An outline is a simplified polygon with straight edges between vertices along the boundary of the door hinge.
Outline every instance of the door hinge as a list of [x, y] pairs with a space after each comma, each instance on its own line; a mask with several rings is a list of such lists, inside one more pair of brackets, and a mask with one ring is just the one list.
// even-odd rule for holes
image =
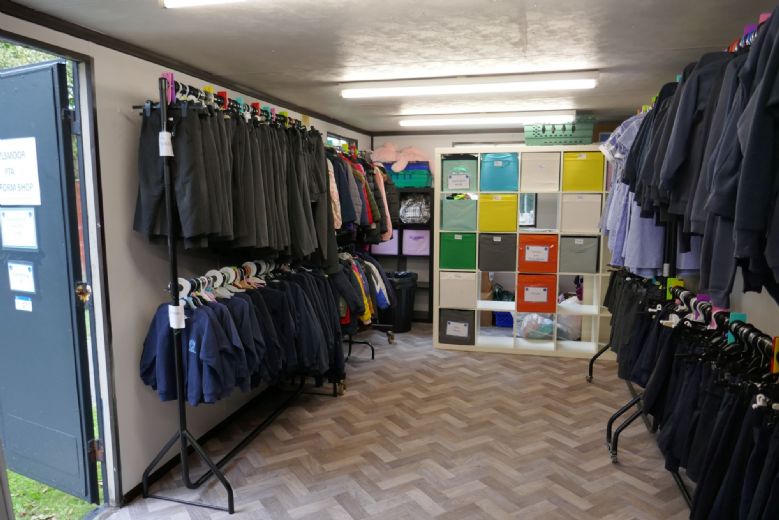
[[94, 462], [100, 461], [101, 462], [105, 462], [105, 456], [104, 445], [100, 439], [93, 439], [88, 442], [88, 454], [91, 461]]
[[81, 134], [81, 130], [80, 123], [77, 118], [75, 110], [64, 108], [62, 110], [62, 120], [70, 124], [70, 129], [72, 134], [80, 136]]

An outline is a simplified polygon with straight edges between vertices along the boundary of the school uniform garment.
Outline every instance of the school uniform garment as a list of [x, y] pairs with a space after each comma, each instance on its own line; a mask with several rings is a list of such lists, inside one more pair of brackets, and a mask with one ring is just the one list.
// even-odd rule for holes
[[[200, 403], [213, 403], [228, 396], [236, 389], [245, 392], [262, 384], [275, 384], [285, 377], [300, 374], [314, 376], [321, 382], [326, 378], [333, 382], [344, 380], [345, 374], [344, 358], [338, 308], [329, 279], [325, 275], [313, 272], [280, 274], [269, 280], [265, 286], [234, 293], [231, 298], [219, 298], [185, 310], [185, 328], [181, 331], [186, 395], [187, 402], [194, 406]], [[157, 391], [159, 398], [164, 401], [176, 399], [175, 365], [172, 349], [172, 332], [169, 326], [167, 305], [161, 305], [155, 314], [144, 342], [139, 371], [143, 382]]]

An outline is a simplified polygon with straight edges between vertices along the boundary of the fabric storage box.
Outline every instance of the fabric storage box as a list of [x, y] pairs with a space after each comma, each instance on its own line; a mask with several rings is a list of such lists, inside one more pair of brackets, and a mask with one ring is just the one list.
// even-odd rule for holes
[[604, 171], [604, 157], [602, 153], [598, 152], [565, 152], [563, 162], [562, 183], [563, 191], [603, 191]]
[[476, 231], [477, 219], [477, 207], [478, 201], [471, 199], [455, 199], [443, 198], [441, 201], [441, 229], [451, 231]]
[[544, 274], [535, 275], [531, 274], [520, 274], [518, 277], [516, 297], [516, 307], [518, 312], [531, 312], [552, 313], [556, 313], [556, 285], [557, 279], [556, 275]]
[[461, 269], [466, 270], [471, 269], [476, 270], [476, 233], [440, 233], [440, 242], [439, 269]]
[[558, 235], [532, 234], [521, 234], [519, 240], [518, 263], [518, 271], [525, 273], [553, 273], [557, 272], [558, 249]]
[[479, 230], [485, 232], [517, 232], [518, 198], [518, 194], [481, 194], [479, 201], [480, 206], [479, 217]]
[[516, 234], [479, 234], [479, 257], [478, 268], [482, 271], [504, 271], [515, 272], [515, 261], [517, 238]]
[[520, 186], [523, 192], [555, 192], [560, 191], [560, 153], [554, 152], [530, 152], [521, 154]]
[[430, 230], [424, 229], [404, 229], [402, 233], [402, 251], [403, 255], [412, 256], [429, 256], [430, 252]]
[[472, 309], [476, 308], [478, 290], [477, 273], [457, 272], [449, 272], [441, 271], [439, 274], [439, 307], [453, 308]]
[[373, 255], [396, 256], [399, 252], [399, 242], [398, 237], [399, 231], [395, 231], [392, 236], [392, 238], [388, 241], [377, 244], [371, 245], [371, 252]]
[[578, 274], [598, 272], [599, 237], [572, 237], [564, 236], [560, 238], [560, 251], [559, 272]]
[[449, 155], [443, 156], [441, 165], [442, 177], [442, 191], [476, 191], [477, 187], [477, 180], [478, 158], [473, 155], [463, 154], [465, 155]]
[[439, 309], [439, 343], [445, 344], [466, 345], [475, 345], [475, 312], [470, 310]]
[[480, 186], [480, 191], [518, 191], [519, 166], [517, 153], [489, 153], [481, 155], [481, 165], [479, 178]]
[[561, 224], [560, 229], [564, 232], [598, 233], [601, 214], [601, 206], [602, 196], [599, 194], [564, 194], [562, 198]]

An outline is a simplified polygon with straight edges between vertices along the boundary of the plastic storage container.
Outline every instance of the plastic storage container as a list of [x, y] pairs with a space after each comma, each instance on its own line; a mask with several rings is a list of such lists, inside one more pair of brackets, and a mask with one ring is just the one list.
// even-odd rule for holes
[[558, 235], [532, 234], [521, 234], [519, 240], [518, 263], [518, 270], [523, 273], [553, 273], [557, 272], [558, 251]]
[[397, 256], [399, 252], [399, 241], [398, 239], [399, 231], [394, 231], [391, 240], [377, 244], [371, 245], [371, 252], [373, 255], [384, 256]]
[[590, 191], [601, 192], [604, 188], [604, 157], [602, 153], [598, 152], [565, 152], [563, 160], [562, 191]]
[[392, 285], [397, 297], [397, 304], [394, 308], [388, 309], [380, 314], [382, 324], [391, 324], [393, 332], [400, 333], [411, 331], [412, 323], [414, 302], [418, 276], [415, 272], [388, 272], [387, 277]]
[[479, 230], [483, 232], [517, 232], [518, 204], [518, 194], [481, 194], [479, 201], [480, 206], [479, 217]]
[[439, 309], [439, 342], [443, 344], [468, 345], [475, 345], [475, 312], [470, 310]]
[[523, 192], [555, 192], [560, 191], [560, 153], [554, 152], [528, 152], [521, 155], [521, 186]]
[[568, 237], [564, 236], [560, 238], [560, 252], [559, 271], [565, 273], [579, 274], [590, 273], [598, 273], [599, 241], [598, 237]]
[[462, 155], [445, 155], [442, 159], [442, 191], [476, 191], [477, 187], [477, 181], [478, 159], [476, 155], [464, 154]]
[[561, 223], [560, 228], [562, 232], [589, 233], [598, 233], [601, 214], [601, 206], [602, 196], [599, 194], [563, 194], [562, 200]]
[[478, 282], [477, 273], [459, 272], [451, 272], [441, 271], [439, 274], [439, 307], [467, 309], [476, 309], [478, 290]]
[[430, 252], [430, 230], [424, 229], [404, 229], [402, 235], [402, 249], [403, 255], [410, 256], [429, 256]]
[[440, 233], [440, 245], [439, 268], [444, 269], [449, 269], [476, 270], [476, 233]]
[[515, 261], [517, 238], [517, 234], [479, 234], [479, 259], [478, 266], [479, 270], [497, 272], [506, 271], [511, 272], [515, 272]]
[[514, 192], [518, 191], [519, 183], [519, 165], [517, 153], [488, 153], [481, 156], [481, 166], [479, 179], [480, 185], [480, 191], [505, 191]]
[[531, 312], [552, 313], [556, 313], [556, 288], [557, 278], [555, 275], [543, 274], [536, 275], [530, 274], [520, 274], [517, 281], [516, 304], [517, 312]]
[[477, 207], [478, 201], [470, 199], [455, 199], [443, 198], [441, 201], [441, 229], [448, 231], [476, 231], [477, 223]]

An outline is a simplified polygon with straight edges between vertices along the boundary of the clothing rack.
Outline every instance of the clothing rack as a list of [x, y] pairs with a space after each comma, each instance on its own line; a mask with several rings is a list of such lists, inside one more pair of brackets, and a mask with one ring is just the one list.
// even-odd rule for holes
[[[234, 491], [221, 469], [234, 458], [292, 404], [301, 393], [305, 384], [305, 377], [301, 376], [300, 382], [292, 393], [257, 426], [246, 435], [230, 451], [217, 461], [212, 460], [188, 429], [182, 354], [182, 340], [181, 331], [184, 327], [183, 308], [180, 304], [177, 251], [178, 234], [175, 224], [174, 188], [169, 157], [173, 156], [168, 127], [168, 101], [174, 98], [170, 87], [174, 84], [178, 90], [182, 86], [176, 82], [171, 84], [172, 74], [159, 78], [159, 107], [161, 114], [160, 155], [163, 159], [163, 171], [165, 195], [165, 207], [167, 218], [167, 239], [170, 281], [168, 289], [170, 294], [170, 303], [169, 308], [176, 377], [178, 424], [177, 430], [143, 472], [142, 485], [143, 498], [151, 498], [234, 513]], [[167, 452], [178, 443], [182, 479], [187, 489], [197, 489], [213, 476], [221, 483], [227, 493], [227, 507], [169, 497], [151, 493], [150, 488], [152, 471], [158, 466]], [[191, 448], [207, 466], [208, 470], [196, 480], [192, 478], [188, 459]]]

